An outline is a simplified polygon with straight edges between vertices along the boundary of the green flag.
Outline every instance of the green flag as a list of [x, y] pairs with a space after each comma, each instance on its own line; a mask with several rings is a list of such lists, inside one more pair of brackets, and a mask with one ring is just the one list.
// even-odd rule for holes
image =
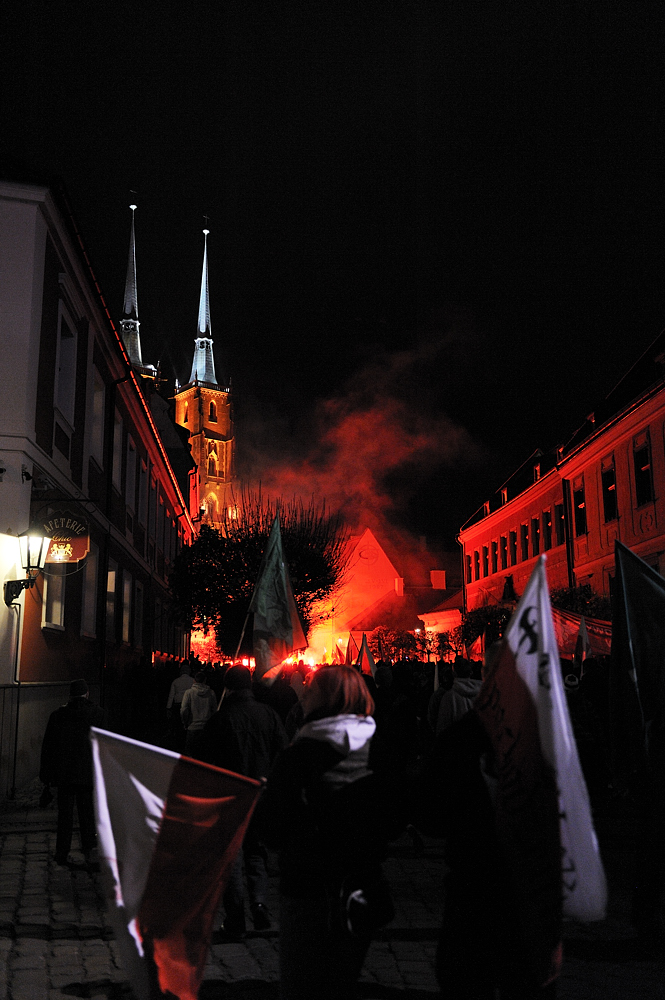
[[665, 579], [617, 539], [615, 545], [616, 585], [611, 654], [610, 705], [614, 751], [619, 761], [625, 756], [649, 747], [658, 730], [665, 725]]

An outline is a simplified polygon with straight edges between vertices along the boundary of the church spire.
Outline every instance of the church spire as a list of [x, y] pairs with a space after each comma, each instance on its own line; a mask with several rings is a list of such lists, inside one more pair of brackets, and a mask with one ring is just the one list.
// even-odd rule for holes
[[133, 204], [129, 206], [132, 212], [130, 242], [123, 311], [123, 316], [120, 322], [124, 343], [132, 365], [143, 366], [142, 360], [139, 330], [136, 270], [135, 237], [134, 214], [137, 206]]
[[195, 342], [195, 348], [190, 382], [201, 381], [217, 386], [212, 346], [208, 281], [207, 237], [210, 230], [203, 230], [205, 239], [197, 335]]

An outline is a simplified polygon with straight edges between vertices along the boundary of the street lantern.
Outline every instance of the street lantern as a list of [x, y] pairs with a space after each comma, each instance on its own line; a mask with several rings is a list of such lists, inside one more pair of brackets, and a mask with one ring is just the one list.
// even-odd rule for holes
[[51, 539], [49, 537], [31, 532], [19, 536], [19, 544], [21, 560], [21, 564], [26, 573], [26, 579], [6, 581], [4, 585], [4, 599], [7, 606], [11, 605], [20, 595], [23, 589], [27, 589], [33, 586], [39, 573], [44, 567]]

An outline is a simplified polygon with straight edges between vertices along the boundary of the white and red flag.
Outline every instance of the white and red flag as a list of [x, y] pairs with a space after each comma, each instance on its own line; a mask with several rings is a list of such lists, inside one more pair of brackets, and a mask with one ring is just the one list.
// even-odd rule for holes
[[217, 908], [263, 784], [157, 747], [94, 728], [90, 732], [94, 762], [95, 806], [101, 862], [113, 881], [109, 893], [110, 914], [123, 960], [136, 997], [146, 1000], [155, 993], [155, 978], [161, 991], [183, 1000], [195, 1000], [203, 974]]
[[541, 556], [503, 636], [503, 650], [485, 681], [474, 706], [493, 745], [499, 788], [496, 810], [497, 831], [504, 848], [518, 902], [525, 939], [529, 942], [529, 959], [544, 983], [559, 951], [561, 914], [582, 921], [603, 920], [606, 906], [606, 884], [587, 793], [568, 712], [553, 626], [545, 568], [545, 556]]
[[363, 634], [361, 646], [356, 665], [361, 674], [375, 676], [375, 662], [367, 641], [366, 634]]

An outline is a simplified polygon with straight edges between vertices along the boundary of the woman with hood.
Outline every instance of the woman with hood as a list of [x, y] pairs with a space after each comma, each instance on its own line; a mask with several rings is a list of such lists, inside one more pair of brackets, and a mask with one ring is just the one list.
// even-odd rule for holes
[[352, 997], [373, 930], [393, 919], [392, 903], [380, 867], [385, 851], [387, 823], [376, 781], [368, 766], [370, 742], [374, 732], [373, 701], [361, 676], [349, 666], [331, 666], [316, 671], [303, 695], [304, 722], [290, 746], [280, 754], [269, 778], [263, 807], [267, 841], [279, 850], [280, 888], [280, 979], [282, 1000], [295, 1000]]

